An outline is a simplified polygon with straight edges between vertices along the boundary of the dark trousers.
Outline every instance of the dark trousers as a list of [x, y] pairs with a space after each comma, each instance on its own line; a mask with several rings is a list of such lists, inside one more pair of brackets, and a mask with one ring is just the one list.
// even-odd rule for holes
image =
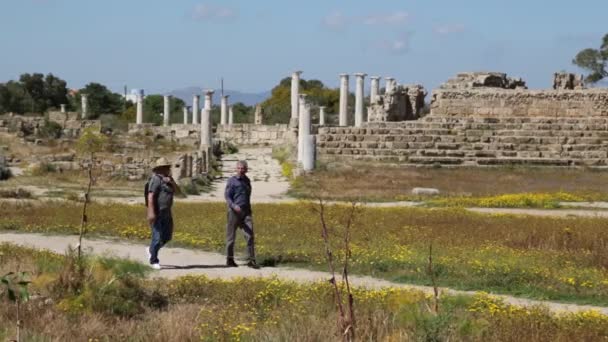
[[152, 225], [151, 229], [152, 231], [152, 238], [149, 250], [151, 255], [150, 260], [151, 264], [159, 263], [158, 255], [160, 248], [164, 246], [168, 242], [172, 239], [173, 227], [173, 223], [172, 216], [170, 210], [165, 211], [163, 210], [157, 214], [156, 219]]
[[254, 237], [253, 222], [251, 213], [237, 213], [230, 209], [228, 209], [227, 217], [226, 240], [226, 254], [228, 259], [234, 259], [234, 247], [237, 228], [241, 228], [247, 244], [247, 256], [248, 260], [255, 260], [254, 241]]

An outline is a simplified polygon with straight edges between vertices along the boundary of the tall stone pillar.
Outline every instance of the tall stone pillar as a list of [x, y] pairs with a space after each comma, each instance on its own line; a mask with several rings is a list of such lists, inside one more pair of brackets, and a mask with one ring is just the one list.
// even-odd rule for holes
[[210, 111], [206, 108], [202, 108], [201, 111], [200, 139], [201, 139], [200, 143], [201, 149], [206, 149], [211, 147], [211, 126]]
[[184, 106], [183, 109], [183, 123], [184, 125], [188, 124], [188, 116], [189, 112], [188, 110], [188, 106]]
[[214, 90], [207, 90], [205, 93], [205, 99], [204, 103], [205, 107], [201, 112], [201, 148], [212, 148], [212, 126], [211, 117], [212, 97], [214, 93]]
[[221, 101], [221, 114], [220, 123], [221, 125], [225, 125], [228, 124], [228, 112], [227, 114], [228, 106], [228, 99], [229, 95], [224, 95], [226, 96], [222, 96]]
[[340, 74], [340, 86], [339, 109], [339, 126], [348, 126], [348, 108], [349, 78], [349, 74]]
[[60, 112], [62, 113], [66, 113], [66, 104], [60, 104]]
[[304, 136], [303, 145], [302, 170], [306, 171], [312, 171], [315, 166], [315, 158], [316, 140], [314, 135], [308, 135]]
[[299, 88], [300, 76], [303, 71], [296, 71], [292, 74], [291, 85], [291, 110], [290, 127], [294, 127], [298, 124], [299, 110]]
[[86, 119], [88, 115], [88, 99], [87, 94], [82, 94], [81, 97], [81, 117], [82, 119]]
[[311, 123], [310, 104], [308, 103], [306, 94], [300, 94], [299, 99], [299, 104], [298, 143], [298, 156], [297, 161], [302, 162], [305, 137], [310, 135], [311, 128], [310, 130]]
[[228, 116], [228, 124], [231, 125], [234, 123], [234, 119], [233, 108], [234, 107], [230, 106], [228, 108], [229, 115]]
[[375, 103], [377, 99], [380, 92], [379, 79], [381, 78], [378, 76], [371, 76], [370, 78], [371, 82], [370, 95], [370, 103]]
[[319, 109], [319, 125], [323, 126], [324, 124], [325, 126], [325, 106], [320, 106]]
[[257, 104], [255, 108], [254, 117], [254, 124], [259, 125], [261, 125], [263, 122], [263, 113], [262, 109], [261, 104]]
[[209, 109], [211, 112], [212, 102], [212, 97], [214, 93], [214, 89], [210, 89], [206, 91], [205, 90], [204, 107], [205, 109]]
[[137, 94], [136, 107], [136, 124], [140, 125], [141, 124], [143, 123], [143, 97], [141, 94]]
[[169, 126], [170, 120], [170, 95], [164, 95], [163, 98], [164, 102], [163, 119], [163, 126]]
[[198, 122], [199, 110], [199, 106], [200, 96], [198, 95], [194, 95], [193, 97], [192, 116], [192, 124], [197, 126]]
[[367, 75], [364, 73], [356, 73], [355, 76], [356, 76], [355, 109], [355, 127], [361, 127], [364, 121], [364, 110], [363, 106], [364, 100], [364, 77]]
[[393, 92], [395, 88], [395, 79], [392, 77], [386, 77], [385, 80], [385, 93], [388, 94]]

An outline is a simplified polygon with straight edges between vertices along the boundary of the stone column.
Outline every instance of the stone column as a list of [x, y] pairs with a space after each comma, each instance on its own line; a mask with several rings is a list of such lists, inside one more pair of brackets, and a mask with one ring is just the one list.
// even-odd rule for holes
[[257, 104], [255, 108], [254, 117], [254, 124], [259, 125], [261, 125], [263, 122], [263, 114], [261, 104]]
[[319, 109], [319, 125], [323, 126], [324, 124], [325, 126], [325, 106], [320, 106]]
[[214, 93], [214, 89], [210, 89], [206, 91], [205, 90], [204, 107], [205, 109], [209, 109], [211, 112], [212, 102], [212, 97]]
[[163, 97], [164, 101], [163, 120], [163, 126], [169, 126], [170, 120], [170, 95], [164, 95]]
[[379, 81], [380, 77], [378, 76], [372, 76], [370, 77], [371, 81], [370, 98], [370, 103], [375, 103], [377, 99], [380, 92]]
[[205, 92], [205, 99], [204, 103], [205, 107], [201, 112], [201, 147], [212, 148], [212, 126], [211, 117], [212, 97], [215, 91], [211, 89]]
[[88, 114], [87, 112], [88, 110], [88, 98], [86, 94], [82, 94], [81, 97], [81, 117], [82, 119], [86, 119]]
[[395, 87], [395, 79], [392, 77], [386, 77], [385, 80], [385, 94], [392, 93]]
[[363, 106], [364, 100], [364, 77], [367, 75], [364, 73], [356, 73], [356, 88], [355, 97], [356, 95], [355, 104], [355, 127], [361, 127], [364, 121], [364, 110]]
[[229, 114], [228, 117], [228, 124], [231, 125], [234, 123], [233, 107], [231, 106], [229, 106], [228, 109]]
[[291, 85], [291, 112], [290, 127], [294, 127], [298, 124], [299, 110], [299, 88], [300, 76], [303, 71], [296, 71], [292, 74]]
[[188, 110], [188, 106], [184, 106], [183, 109], [183, 124], [186, 125], [188, 124], [188, 116], [189, 112]]
[[194, 95], [193, 97], [192, 116], [192, 123], [193, 125], [197, 125], [198, 124], [199, 108], [199, 104], [200, 96], [198, 95]]
[[339, 109], [339, 126], [348, 126], [348, 109], [349, 75], [347, 74], [340, 74], [340, 86]]
[[66, 113], [66, 104], [60, 104], [60, 112], [62, 113]]
[[229, 95], [224, 95], [226, 96], [222, 96], [221, 101], [221, 116], [220, 123], [221, 125], [225, 125], [228, 124], [228, 117], [227, 113], [228, 107], [228, 99]]
[[200, 139], [201, 139], [200, 143], [201, 149], [211, 148], [211, 135], [210, 110], [203, 108], [201, 111]]
[[302, 169], [305, 171], [311, 171], [315, 168], [316, 140], [314, 135], [306, 135], [304, 138], [303, 148]]
[[298, 155], [297, 162], [303, 162], [303, 156], [304, 140], [306, 136], [310, 135], [311, 118], [310, 117], [310, 104], [308, 103], [306, 94], [300, 94], [299, 99], [299, 111], [298, 136]]
[[140, 125], [141, 124], [143, 123], [143, 97], [141, 94], [137, 94], [136, 107], [136, 124]]

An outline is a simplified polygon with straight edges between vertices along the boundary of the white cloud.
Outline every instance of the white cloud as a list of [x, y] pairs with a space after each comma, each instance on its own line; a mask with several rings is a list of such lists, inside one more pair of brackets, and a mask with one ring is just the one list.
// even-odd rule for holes
[[226, 7], [222, 7], [206, 4], [197, 4], [192, 13], [192, 19], [199, 21], [207, 21], [218, 20], [220, 21], [229, 19], [233, 19], [237, 17], [237, 13], [234, 9]]
[[322, 18], [322, 26], [328, 29], [335, 30], [343, 30], [352, 25], [362, 24], [367, 25], [398, 26], [406, 24], [410, 16], [408, 12], [402, 11], [397, 11], [388, 13], [363, 16], [349, 16], [344, 14], [340, 11], [336, 11]]
[[454, 33], [459, 33], [464, 31], [466, 27], [462, 24], [449, 24], [447, 25], [441, 25], [434, 28], [434, 32], [437, 34], [442, 35], [446, 35]]
[[394, 39], [386, 40], [381, 41], [377, 44], [379, 48], [388, 52], [392, 54], [399, 55], [405, 54], [410, 51], [410, 47], [411, 39], [413, 32], [408, 32], [403, 34], [402, 34]]
[[346, 27], [349, 20], [345, 15], [338, 11], [337, 11], [325, 16], [322, 20], [322, 25], [327, 28], [333, 30], [342, 30]]
[[380, 14], [370, 15], [363, 18], [363, 23], [369, 25], [402, 25], [406, 23], [410, 16], [408, 12], [402, 11], [391, 12], [393, 13], [384, 14]]

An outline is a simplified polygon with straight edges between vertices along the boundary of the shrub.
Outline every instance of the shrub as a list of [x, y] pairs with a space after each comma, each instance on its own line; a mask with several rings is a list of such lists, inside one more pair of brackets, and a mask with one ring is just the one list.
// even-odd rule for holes
[[53, 121], [45, 120], [43, 125], [39, 127], [38, 133], [38, 137], [43, 138], [56, 139], [60, 137], [62, 132], [63, 128], [61, 125]]
[[19, 189], [0, 189], [0, 198], [10, 198], [21, 199], [32, 198], [32, 196], [31, 192], [21, 188], [17, 188]]
[[0, 181], [2, 180], [6, 180], [12, 177], [12, 173], [10, 169], [8, 167], [0, 166]]
[[50, 163], [46, 162], [42, 162], [32, 168], [31, 172], [33, 176], [44, 176], [50, 173], [54, 173], [58, 171], [57, 170], [56, 166]]

